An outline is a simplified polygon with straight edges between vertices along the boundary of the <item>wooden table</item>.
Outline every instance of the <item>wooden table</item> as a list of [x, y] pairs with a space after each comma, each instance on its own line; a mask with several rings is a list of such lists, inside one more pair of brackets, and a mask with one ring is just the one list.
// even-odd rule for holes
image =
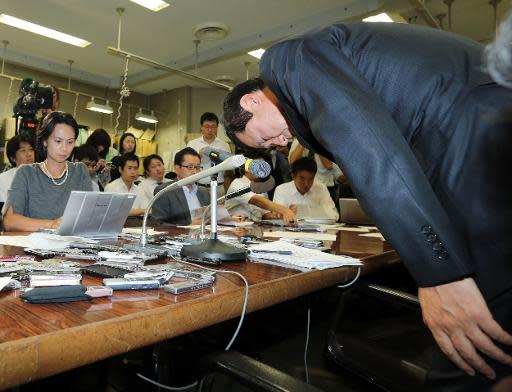
[[[25, 304], [19, 297], [19, 290], [0, 293], [0, 389], [22, 384], [152, 344], [240, 316], [244, 297], [244, 284], [234, 275], [218, 274], [214, 288], [178, 295], [167, 293], [162, 290], [134, 291], [116, 291], [111, 298], [99, 298], [87, 301], [59, 304]], [[302, 272], [292, 269], [256, 263], [246, 262], [242, 263], [223, 263], [222, 268], [239, 272], [245, 276], [250, 286], [247, 312], [252, 312], [352, 279], [357, 271], [354, 267], [339, 268], [320, 271]], [[387, 244], [376, 238], [361, 237], [352, 232], [340, 231], [332, 247], [334, 252], [362, 258], [365, 262], [361, 273], [368, 273], [387, 265], [398, 262], [398, 255]], [[24, 254], [20, 248], [0, 246], [0, 254]], [[101, 284], [98, 279], [84, 275], [83, 285]], [[256, 233], [261, 232], [261, 228], [253, 228]], [[237, 234], [249, 234], [244, 230]]]

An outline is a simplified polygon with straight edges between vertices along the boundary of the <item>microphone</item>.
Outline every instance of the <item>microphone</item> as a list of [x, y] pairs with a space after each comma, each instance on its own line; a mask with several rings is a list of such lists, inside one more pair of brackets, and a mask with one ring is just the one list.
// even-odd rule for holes
[[[267, 192], [274, 188], [275, 184], [275, 179], [270, 175], [267, 180], [263, 181], [251, 181], [249, 186], [246, 186], [222, 196], [217, 199], [217, 203], [222, 203], [227, 200], [237, 197], [252, 191], [257, 194], [259, 194]], [[211, 204], [204, 209], [201, 219], [200, 230], [200, 238], [203, 239], [205, 238], [204, 231], [205, 233], [205, 224], [207, 216], [210, 214]]]
[[252, 181], [249, 186], [241, 188], [237, 190], [233, 191], [218, 199], [217, 200], [218, 202], [224, 200], [229, 200], [233, 198], [237, 197], [252, 191], [257, 194], [259, 194], [267, 192], [274, 188], [275, 184], [275, 180], [272, 176], [268, 176], [270, 177], [265, 181], [261, 181], [257, 182], [256, 181]]
[[[271, 172], [271, 166], [267, 162], [262, 159], [252, 159], [241, 156], [245, 159], [244, 166], [244, 170], [252, 174], [257, 178], [265, 178], [269, 176]], [[207, 156], [213, 161], [217, 163], [225, 161], [234, 155], [226, 151], [218, 150], [214, 149], [210, 147], [205, 147], [202, 154]]]
[[200, 179], [214, 175], [222, 171], [233, 170], [243, 165], [247, 159], [242, 155], [232, 155], [218, 165], [214, 166], [173, 183], [159, 191], [150, 201], [143, 217], [142, 230], [140, 242], [141, 246], [145, 247], [147, 242], [147, 221], [150, 210], [155, 201], [163, 195], [163, 194], [190, 184]]

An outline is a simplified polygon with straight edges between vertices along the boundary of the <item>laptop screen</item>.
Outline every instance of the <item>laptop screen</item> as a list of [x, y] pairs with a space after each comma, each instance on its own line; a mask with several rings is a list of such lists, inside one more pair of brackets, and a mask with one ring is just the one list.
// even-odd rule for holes
[[95, 238], [109, 238], [116, 237], [121, 231], [137, 195], [126, 193], [90, 192], [72, 191], [65, 209], [61, 223], [56, 234], [65, 235], [74, 235]]

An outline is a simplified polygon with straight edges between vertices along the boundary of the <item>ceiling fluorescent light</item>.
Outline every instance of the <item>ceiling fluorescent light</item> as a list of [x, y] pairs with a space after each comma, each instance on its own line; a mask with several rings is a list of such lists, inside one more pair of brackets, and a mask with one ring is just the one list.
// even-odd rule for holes
[[248, 52], [248, 54], [258, 59], [262, 59], [261, 58], [266, 49], [260, 48], [259, 49]]
[[394, 20], [386, 13], [383, 13], [375, 15], [362, 19], [363, 22], [394, 22]]
[[50, 38], [63, 42], [76, 46], [84, 48], [90, 44], [90, 42], [84, 40], [67, 34], [63, 33], [20, 19], [4, 14], [0, 14], [0, 22], [8, 25]]
[[158, 119], [154, 116], [154, 112], [152, 111], [151, 110], [151, 115], [149, 115], [142, 113], [142, 108], [141, 110], [140, 108], [135, 117], [136, 120], [149, 123], [157, 123], [158, 121]]
[[106, 104], [100, 104], [95, 102], [93, 97], [87, 104], [86, 108], [89, 110], [106, 114], [112, 114], [113, 112], [113, 108], [109, 105], [109, 101], [107, 99]]
[[130, 0], [133, 2], [151, 10], [155, 12], [157, 12], [171, 5], [164, 1], [160, 0]]

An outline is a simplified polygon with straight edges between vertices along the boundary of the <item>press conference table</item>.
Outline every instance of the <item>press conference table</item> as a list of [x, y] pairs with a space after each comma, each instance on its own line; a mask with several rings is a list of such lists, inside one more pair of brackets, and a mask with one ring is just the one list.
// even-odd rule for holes
[[[214, 287], [180, 295], [174, 295], [161, 290], [133, 291], [115, 291], [113, 297], [61, 304], [27, 304], [19, 298], [19, 290], [0, 293], [0, 390], [52, 375], [200, 329], [230, 319], [240, 317], [244, 298], [244, 284], [239, 278], [231, 274], [218, 274]], [[295, 269], [250, 262], [237, 263], [225, 263], [220, 267], [241, 273], [249, 281], [249, 294], [247, 312], [253, 312], [325, 288], [350, 280], [355, 276], [357, 269], [350, 267], [302, 272]], [[398, 254], [378, 238], [362, 237], [357, 232], [339, 231], [335, 242], [330, 243], [333, 253], [349, 255], [363, 259], [362, 274], [367, 274], [399, 261]], [[21, 248], [0, 245], [0, 255], [24, 254]], [[235, 234], [263, 234], [261, 226], [239, 231]], [[82, 283], [86, 285], [102, 284], [99, 279], [84, 275]], [[187, 231], [182, 229], [172, 229], [171, 236]], [[22, 233], [3, 233], [3, 235], [14, 235]]]

